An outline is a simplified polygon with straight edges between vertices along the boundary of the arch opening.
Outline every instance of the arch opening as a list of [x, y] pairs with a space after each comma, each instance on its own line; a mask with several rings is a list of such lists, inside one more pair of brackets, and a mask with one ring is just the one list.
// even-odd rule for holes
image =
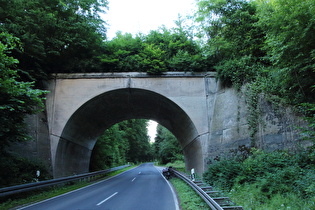
[[95, 171], [102, 170], [113, 167], [126, 164], [127, 163], [152, 162], [155, 159], [154, 144], [150, 142], [150, 138], [148, 134], [148, 130], [149, 120], [143, 119], [131, 119], [129, 120], [123, 121], [116, 124], [105, 130], [103, 134], [98, 138], [92, 152], [90, 163], [90, 171]]
[[150, 119], [155, 121], [162, 125], [174, 134], [183, 150], [187, 169], [194, 168], [202, 170], [203, 166], [202, 149], [198, 140], [198, 133], [196, 128], [192, 121], [184, 110], [175, 103], [163, 95], [148, 90], [132, 88], [124, 88], [107, 92], [95, 97], [84, 104], [73, 114], [67, 122], [64, 128], [58, 143], [55, 159], [54, 170], [54, 177], [59, 177], [88, 172], [89, 168], [90, 158], [92, 151], [97, 139], [106, 129], [115, 124], [124, 120], [133, 119]]

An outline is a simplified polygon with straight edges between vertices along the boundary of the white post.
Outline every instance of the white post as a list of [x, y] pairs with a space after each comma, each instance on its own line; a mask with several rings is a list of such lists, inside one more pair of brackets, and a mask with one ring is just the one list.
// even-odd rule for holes
[[192, 181], [195, 181], [195, 171], [193, 167], [191, 170], [191, 177]]

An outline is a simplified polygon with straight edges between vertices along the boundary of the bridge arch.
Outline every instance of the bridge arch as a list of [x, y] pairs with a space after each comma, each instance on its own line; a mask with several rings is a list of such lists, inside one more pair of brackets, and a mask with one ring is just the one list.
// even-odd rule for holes
[[67, 122], [62, 132], [56, 149], [54, 169], [54, 177], [59, 177], [88, 172], [91, 154], [98, 137], [102, 134], [104, 130], [115, 124], [124, 120], [141, 118], [154, 120], [168, 129], [176, 136], [183, 150], [186, 164], [186, 168], [203, 168], [203, 163], [202, 148], [198, 139], [199, 135], [195, 125], [187, 113], [178, 105], [170, 99], [154, 91], [137, 88], [122, 88], [105, 92], [91, 99], [78, 108], [72, 115]]

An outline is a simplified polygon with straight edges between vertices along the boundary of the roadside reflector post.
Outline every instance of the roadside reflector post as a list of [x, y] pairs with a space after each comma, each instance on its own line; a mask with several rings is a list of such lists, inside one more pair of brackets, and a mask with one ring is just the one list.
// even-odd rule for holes
[[192, 181], [195, 181], [195, 171], [193, 167], [191, 170], [191, 177]]

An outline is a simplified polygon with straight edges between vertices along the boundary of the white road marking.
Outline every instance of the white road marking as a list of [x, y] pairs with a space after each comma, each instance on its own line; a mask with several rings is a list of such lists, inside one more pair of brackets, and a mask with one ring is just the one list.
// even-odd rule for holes
[[132, 179], [132, 183], [136, 178], [136, 177]]
[[105, 202], [117, 194], [119, 193], [117, 192], [113, 194], [99, 203], [97, 204], [98, 206]]
[[141, 173], [142, 172], [139, 172], [139, 176]]
[[[92, 186], [97, 185], [101, 183], [106, 182], [109, 180], [114, 179], [116, 177], [120, 176], [125, 173], [126, 173], [131, 170], [133, 169], [130, 169], [114, 176], [96, 183], [83, 187], [76, 190], [71, 191], [67, 193], [57, 196], [41, 201], [27, 206], [21, 207], [23, 208], [19, 208], [16, 210], [22, 210], [27, 208], [32, 207], [45, 202], [56, 199], [60, 197], [62, 197], [69, 194], [82, 190], [86, 188], [88, 188]], [[141, 166], [137, 166], [136, 168], [140, 167]]]

